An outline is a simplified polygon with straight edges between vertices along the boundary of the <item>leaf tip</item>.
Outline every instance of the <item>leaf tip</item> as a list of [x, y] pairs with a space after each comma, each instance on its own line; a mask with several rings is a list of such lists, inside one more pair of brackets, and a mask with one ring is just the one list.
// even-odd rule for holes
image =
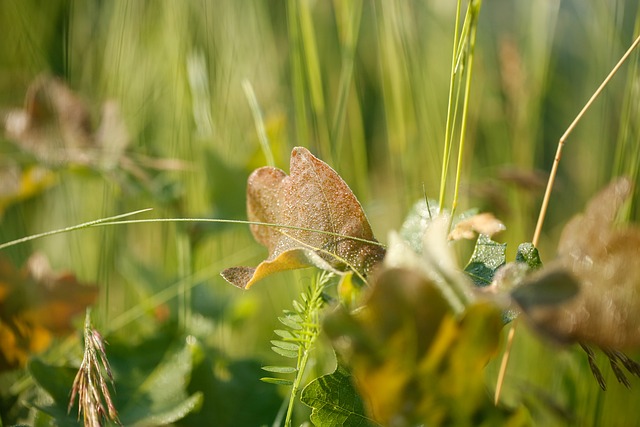
[[253, 280], [256, 269], [251, 267], [244, 267], [231, 267], [223, 270], [220, 274], [226, 281], [235, 286], [241, 289], [245, 290], [249, 289], [251, 285], [256, 281]]

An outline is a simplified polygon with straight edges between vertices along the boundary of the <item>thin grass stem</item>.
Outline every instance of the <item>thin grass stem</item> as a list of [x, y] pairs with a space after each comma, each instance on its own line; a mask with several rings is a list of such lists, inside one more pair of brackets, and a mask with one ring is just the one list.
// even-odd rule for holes
[[451, 215], [453, 215], [457, 207], [459, 193], [459, 189], [462, 170], [462, 163], [466, 138], [467, 124], [469, 105], [469, 101], [471, 85], [471, 80], [473, 73], [473, 63], [476, 38], [477, 22], [482, 0], [473, 0], [469, 6], [470, 10], [468, 51], [467, 66], [465, 71], [466, 77], [464, 97], [461, 122], [461, 130], [458, 155], [458, 159], [453, 202], [452, 201]]
[[131, 212], [110, 217], [100, 219], [83, 223], [77, 225], [28, 236], [18, 239], [0, 244], [0, 250], [16, 245], [41, 238], [73, 231], [81, 229], [103, 225], [106, 223], [122, 218], [150, 211], [154, 208], [148, 208]]
[[591, 106], [609, 82], [640, 43], [640, 36], [638, 36], [629, 48], [607, 76], [593, 94], [561, 137], [559, 141], [556, 153], [542, 203], [538, 220], [532, 241], [533, 245], [537, 247], [542, 228], [546, 215], [550, 198], [562, 153], [564, 145], [568, 137]]

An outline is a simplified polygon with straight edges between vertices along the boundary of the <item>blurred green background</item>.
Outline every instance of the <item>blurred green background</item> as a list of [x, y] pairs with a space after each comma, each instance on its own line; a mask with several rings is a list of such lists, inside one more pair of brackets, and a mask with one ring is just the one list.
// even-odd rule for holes
[[[456, 2], [448, 0], [400, 1], [337, 0], [128, 2], [126, 1], [0, 1], [0, 109], [21, 108], [29, 84], [42, 72], [59, 76], [88, 103], [97, 126], [102, 103], [112, 99], [119, 107], [130, 135], [130, 155], [182, 160], [182, 169], [152, 172], [146, 181], [78, 168], [55, 167], [55, 183], [33, 197], [5, 205], [0, 224], [0, 242], [146, 207], [155, 208], [147, 217], [245, 219], [245, 181], [250, 171], [267, 163], [246, 89], [254, 91], [276, 165], [287, 172], [290, 149], [302, 144], [338, 171], [362, 203], [378, 239], [385, 242], [388, 231], [399, 228], [412, 203], [424, 196], [438, 197]], [[531, 240], [548, 171], [560, 136], [637, 34], [640, 18], [637, 1], [533, 0], [528, 1], [486, 0], [481, 9], [461, 194], [461, 209], [476, 207], [495, 213], [508, 227], [498, 240], [508, 243], [508, 259], [514, 256], [518, 243]], [[20, 266], [36, 250], [45, 252], [55, 270], [68, 270], [101, 287], [95, 326], [111, 334], [140, 335], [157, 322], [159, 306], [187, 330], [200, 330], [210, 344], [231, 359], [245, 357], [267, 363], [273, 356], [268, 347], [279, 315], [314, 274], [308, 271], [280, 274], [244, 293], [223, 281], [218, 272], [227, 266], [256, 264], [266, 255], [245, 226], [161, 223], [106, 227], [62, 234], [4, 250], [3, 254]], [[540, 246], [543, 261], [551, 259], [561, 227], [613, 175], [638, 173], [639, 105], [638, 54], [634, 54], [568, 139]], [[517, 401], [521, 395], [537, 395], [573, 412], [578, 425], [640, 425], [626, 415], [640, 397], [640, 381], [633, 379], [631, 392], [617, 385], [603, 358], [598, 359], [611, 388], [601, 393], [580, 350], [548, 346], [520, 327], [506, 384], [506, 401]], [[5, 137], [0, 138], [1, 164], [34, 162]], [[316, 367], [320, 373], [332, 363], [327, 359]], [[637, 219], [635, 204], [628, 213]]]

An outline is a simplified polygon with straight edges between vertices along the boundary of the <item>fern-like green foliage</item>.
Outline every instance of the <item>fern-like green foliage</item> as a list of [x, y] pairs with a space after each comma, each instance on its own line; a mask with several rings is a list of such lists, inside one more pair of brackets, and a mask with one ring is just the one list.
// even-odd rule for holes
[[260, 379], [265, 382], [280, 385], [291, 386], [288, 407], [284, 426], [291, 426], [293, 404], [298, 393], [312, 349], [321, 329], [321, 325], [319, 319], [321, 311], [327, 299], [325, 291], [331, 282], [333, 274], [322, 271], [317, 274], [311, 286], [301, 293], [300, 300], [292, 300], [293, 310], [284, 310], [284, 316], [277, 318], [287, 329], [277, 329], [273, 331], [279, 338], [271, 341], [273, 351], [284, 358], [295, 359], [295, 367], [290, 365], [278, 366], [265, 366], [261, 368], [267, 372], [285, 375], [293, 375], [293, 378], [271, 377], [264, 377]]

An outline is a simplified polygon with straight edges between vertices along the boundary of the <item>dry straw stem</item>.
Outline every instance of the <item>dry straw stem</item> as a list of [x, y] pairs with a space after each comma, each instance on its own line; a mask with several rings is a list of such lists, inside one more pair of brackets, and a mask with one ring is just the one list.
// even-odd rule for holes
[[[640, 37], [639, 35], [590, 98], [559, 140], [557, 149], [547, 185], [534, 235], [532, 241], [533, 245], [537, 247], [554, 183], [565, 142], [584, 115], [609, 82], [640, 43]], [[511, 325], [508, 335], [504, 353], [501, 362], [497, 380], [494, 401], [496, 405], [499, 401], [511, 351], [517, 326], [517, 318]]]

